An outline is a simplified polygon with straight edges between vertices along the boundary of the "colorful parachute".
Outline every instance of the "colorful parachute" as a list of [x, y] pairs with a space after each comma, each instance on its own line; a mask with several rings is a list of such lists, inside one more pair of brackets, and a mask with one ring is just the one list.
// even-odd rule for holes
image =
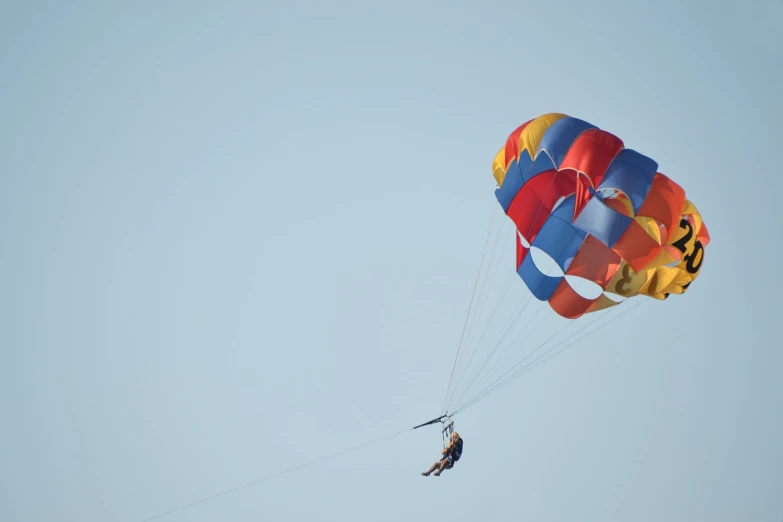
[[[516, 271], [534, 296], [547, 303], [561, 316], [571, 319], [618, 304], [618, 300], [610, 299], [607, 293], [629, 298], [639, 294], [663, 300], [671, 294], [683, 294], [697, 277], [703, 264], [704, 250], [710, 239], [707, 228], [695, 206], [686, 198], [685, 191], [671, 179], [658, 171], [658, 164], [652, 159], [625, 147], [619, 138], [585, 121], [562, 114], [550, 113], [528, 121], [513, 132], [493, 160], [493, 173], [497, 183], [496, 196], [503, 210], [516, 226]], [[531, 247], [548, 255], [562, 271], [554, 276], [543, 273], [532, 259]], [[599, 285], [602, 291], [597, 297], [582, 296], [568, 281], [573, 277], [585, 279]]]

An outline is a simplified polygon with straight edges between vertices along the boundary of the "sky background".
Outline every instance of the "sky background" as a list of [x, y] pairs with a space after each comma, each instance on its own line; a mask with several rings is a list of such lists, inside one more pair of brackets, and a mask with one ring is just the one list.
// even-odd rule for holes
[[[781, 382], [779, 201], [783, 73], [783, 2], [779, 1], [617, 2], [97, 2], [0, 2], [0, 519], [6, 522], [133, 522], [410, 427], [439, 415], [494, 207], [492, 158], [514, 127], [545, 112], [565, 112], [617, 134], [626, 145], [658, 160], [661, 170], [682, 185], [703, 215], [712, 237], [699, 279], [686, 295], [644, 304], [456, 417], [466, 453], [455, 469], [436, 479], [419, 476], [442, 449], [438, 427], [417, 430], [158, 519], [165, 522], [342, 520], [473, 520], [736, 522], [783, 521], [783, 386]], [[507, 233], [506, 259], [497, 262], [501, 282], [513, 271], [513, 234]], [[528, 295], [520, 279], [514, 281], [506, 311]], [[538, 336], [557, 324], [547, 309]]]

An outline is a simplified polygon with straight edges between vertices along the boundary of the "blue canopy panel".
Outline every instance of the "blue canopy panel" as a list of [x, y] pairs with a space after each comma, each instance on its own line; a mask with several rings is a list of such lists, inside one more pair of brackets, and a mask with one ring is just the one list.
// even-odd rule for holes
[[529, 170], [525, 179], [526, 183], [528, 181], [540, 173], [556, 169], [556, 168], [552, 160], [547, 154], [543, 153], [539, 153]]
[[643, 203], [649, 191], [658, 168], [658, 163], [650, 158], [630, 149], [623, 149], [613, 160], [609, 166], [605, 175], [599, 185], [598, 189], [615, 189], [624, 193], [631, 201], [635, 216]]
[[577, 218], [574, 222], [574, 226], [584, 232], [594, 236], [608, 247], [612, 248], [628, 227], [633, 219], [613, 209], [602, 202], [600, 198], [592, 197], [587, 203]]
[[[536, 237], [531, 247], [535, 247], [543, 251], [554, 260], [564, 273], [568, 268], [579, 250], [587, 234], [572, 224], [571, 219], [574, 210], [575, 196], [573, 195], [565, 199], [551, 214]], [[532, 294], [541, 301], [545, 301], [550, 298], [563, 278], [563, 276], [552, 277], [541, 272], [535, 264], [529, 250], [519, 268], [518, 273]]]
[[521, 189], [523, 185], [535, 176], [541, 173], [554, 169], [554, 165], [549, 157], [545, 154], [540, 154], [538, 158], [533, 162], [527, 150], [524, 150], [520, 155], [520, 160], [512, 160], [508, 167], [501, 187], [495, 190], [496, 196], [501, 206], [506, 214], [514, 199]]
[[539, 151], [543, 151], [548, 155], [555, 166], [558, 170], [568, 151], [573, 143], [580, 134], [589, 129], [597, 128], [597, 127], [585, 121], [571, 117], [565, 117], [554, 122], [547, 130], [540, 142], [539, 147]]
[[498, 201], [506, 214], [510, 206], [516, 196], [521, 189], [525, 182], [520, 162], [530, 168], [530, 157], [525, 149], [522, 154], [520, 161], [512, 160], [506, 171], [502, 186], [496, 189], [495, 192]]

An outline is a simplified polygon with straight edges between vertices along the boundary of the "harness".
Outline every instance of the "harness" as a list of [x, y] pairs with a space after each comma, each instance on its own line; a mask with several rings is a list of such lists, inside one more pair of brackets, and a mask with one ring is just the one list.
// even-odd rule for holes
[[[444, 415], [422, 424], [416, 426], [412, 429], [417, 429], [440, 422], [443, 426], [442, 431], [442, 437], [444, 450], [448, 447], [448, 442], [454, 432], [454, 424], [451, 415], [444, 414]], [[460, 438], [457, 445], [454, 446], [444, 457], [448, 456], [452, 458], [454, 463], [460, 459], [462, 451], [462, 439]]]
[[442, 429], [442, 435], [444, 450], [448, 444], [448, 440], [449, 440], [453, 431], [453, 420], [449, 418], [448, 422], [444, 422], [444, 426]]

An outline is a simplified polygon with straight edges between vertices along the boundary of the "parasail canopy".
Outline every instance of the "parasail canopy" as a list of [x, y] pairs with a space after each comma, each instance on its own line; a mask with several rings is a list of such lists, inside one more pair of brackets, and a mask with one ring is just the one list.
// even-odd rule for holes
[[[685, 190], [672, 179], [658, 171], [658, 162], [625, 146], [620, 138], [583, 120], [558, 113], [549, 113], [527, 121], [511, 133], [493, 160], [493, 173], [497, 182], [496, 197], [503, 210], [516, 226], [516, 271], [532, 294], [562, 316], [571, 319], [616, 305], [620, 300], [610, 295], [626, 298], [642, 295], [658, 299], [684, 293], [699, 274], [710, 237], [696, 206], [686, 198]], [[552, 260], [557, 273], [549, 275], [540, 269], [534, 258]], [[599, 294], [590, 296], [575, 287], [589, 288], [591, 282]]]

